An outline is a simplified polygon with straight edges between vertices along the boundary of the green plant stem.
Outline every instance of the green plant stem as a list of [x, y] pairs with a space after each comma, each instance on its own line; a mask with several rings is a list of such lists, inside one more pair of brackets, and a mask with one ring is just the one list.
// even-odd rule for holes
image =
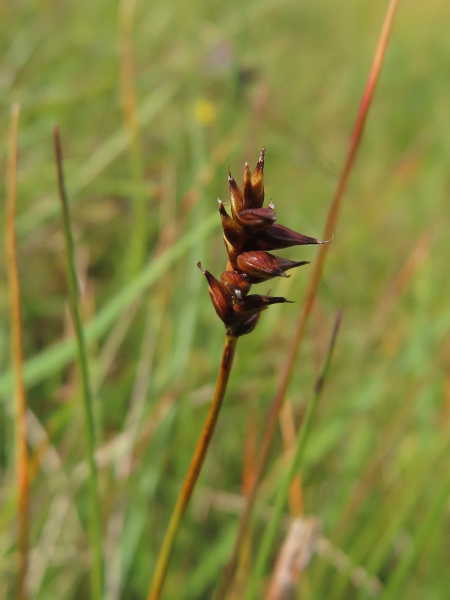
[[284, 508], [288, 495], [291, 482], [296, 473], [299, 470], [310, 431], [313, 418], [323, 389], [323, 385], [328, 372], [341, 320], [341, 313], [339, 312], [336, 317], [327, 353], [322, 372], [316, 383], [312, 399], [307, 408], [306, 414], [297, 439], [296, 449], [287, 473], [281, 485], [278, 489], [274, 510], [269, 524], [261, 541], [255, 567], [252, 573], [245, 600], [250, 600], [255, 598], [259, 581], [262, 577], [265, 565], [267, 564], [271, 549], [273, 547], [276, 535], [279, 530]]
[[201, 470], [217, 421], [220, 412], [233, 362], [238, 337], [227, 334], [221, 364], [209, 410], [181, 490], [168, 525], [160, 552], [158, 557], [153, 579], [147, 600], [158, 600], [161, 594], [174, 544], [179, 527]]
[[95, 449], [95, 439], [93, 413], [93, 401], [89, 379], [88, 362], [84, 332], [80, 316], [78, 296], [78, 285], [74, 257], [74, 244], [71, 229], [67, 198], [64, 181], [62, 152], [58, 127], [54, 128], [54, 139], [57, 168], [59, 193], [61, 204], [65, 239], [66, 243], [69, 293], [71, 310], [77, 343], [79, 365], [81, 370], [81, 374], [85, 423], [85, 435], [87, 446], [87, 457], [89, 472], [88, 480], [90, 511], [90, 534], [93, 557], [91, 573], [91, 598], [100, 600], [103, 595], [103, 559], [101, 539], [101, 529], [100, 506], [98, 492], [98, 479], [94, 453]]

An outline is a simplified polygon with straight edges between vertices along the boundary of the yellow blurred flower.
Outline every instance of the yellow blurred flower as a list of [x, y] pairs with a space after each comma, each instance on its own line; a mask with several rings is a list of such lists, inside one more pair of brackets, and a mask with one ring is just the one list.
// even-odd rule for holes
[[194, 106], [194, 115], [197, 122], [204, 126], [209, 126], [213, 124], [216, 119], [216, 108], [214, 104], [208, 100], [204, 98], [199, 98], [196, 102]]

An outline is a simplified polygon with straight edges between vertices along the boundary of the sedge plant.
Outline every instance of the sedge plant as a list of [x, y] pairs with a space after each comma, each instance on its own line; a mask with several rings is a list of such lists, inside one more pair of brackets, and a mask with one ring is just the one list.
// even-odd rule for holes
[[[173, 187], [174, 205], [181, 208], [176, 223], [179, 235], [174, 239], [173, 245], [157, 250], [145, 264], [140, 265], [141, 246], [137, 252], [131, 243], [126, 246], [126, 252], [119, 246], [126, 234], [116, 241], [121, 254], [130, 255], [129, 271], [130, 280], [123, 285], [123, 270], [113, 269], [118, 252], [112, 252], [106, 258], [98, 249], [105, 247], [111, 233], [105, 229], [101, 234], [95, 226], [95, 242], [89, 263], [89, 278], [96, 277], [95, 309], [84, 330], [85, 342], [89, 345], [94, 360], [99, 349], [99, 363], [103, 373], [110, 371], [104, 368], [102, 349], [108, 349], [113, 333], [113, 326], [119, 325], [130, 304], [139, 300], [149, 288], [162, 279], [164, 281], [168, 267], [186, 259], [186, 248], [192, 248], [216, 227], [209, 218], [196, 223], [195, 228], [184, 227], [192, 204], [191, 190], [194, 189], [196, 201], [203, 196], [203, 176], [206, 171], [215, 176], [215, 158], [200, 164], [190, 160], [186, 138], [190, 134], [182, 127], [181, 116], [187, 128], [198, 127], [205, 139], [205, 155], [214, 157], [219, 146], [222, 148], [221, 162], [224, 154], [230, 155], [238, 143], [244, 149], [257, 143], [259, 151], [264, 139], [268, 139], [271, 131], [276, 134], [275, 139], [270, 139], [270, 149], [280, 155], [276, 146], [278, 139], [287, 145], [283, 151], [296, 159], [296, 165], [304, 169], [316, 166], [320, 172], [320, 187], [332, 186], [337, 169], [326, 168], [336, 166], [345, 152], [339, 144], [332, 146], [331, 151], [322, 141], [314, 123], [316, 116], [327, 135], [327, 143], [332, 137], [341, 141], [346, 126], [346, 113], [337, 116], [333, 105], [333, 92], [341, 102], [341, 107], [351, 104], [354, 87], [359, 85], [360, 80], [352, 68], [351, 77], [355, 76], [355, 85], [348, 85], [350, 74], [346, 72], [336, 48], [336, 40], [329, 35], [330, 31], [339, 32], [339, 51], [358, 52], [356, 62], [364, 62], [364, 46], [371, 43], [371, 29], [383, 6], [357, 9], [350, 2], [323, 12], [323, 7], [314, 3], [295, 5], [283, 2], [276, 7], [276, 19], [273, 18], [275, 8], [270, 4], [250, 3], [240, 7], [219, 3], [207, 8], [209, 18], [205, 19], [200, 5], [189, 8], [193, 21], [185, 23], [184, 9], [181, 7], [171, 12], [163, 3], [141, 8], [134, 32], [127, 24], [131, 21], [130, 12], [134, 10], [134, 2], [121, 1], [122, 15], [128, 9], [128, 14], [122, 17], [125, 26], [117, 28], [117, 16], [97, 9], [87, 17], [75, 9], [59, 14], [65, 27], [53, 29], [47, 43], [47, 29], [42, 26], [46, 17], [49, 25], [55, 21], [49, 19], [50, 6], [26, 21], [29, 25], [24, 39], [16, 39], [17, 36], [4, 35], [5, 43], [11, 41], [10, 55], [6, 54], [2, 70], [2, 91], [5, 91], [5, 83], [10, 86], [15, 97], [30, 98], [33, 102], [26, 101], [26, 129], [21, 150], [20, 204], [17, 219], [18, 239], [23, 249], [22, 275], [26, 274], [22, 296], [25, 299], [25, 355], [23, 378], [31, 402], [28, 411], [30, 464], [33, 526], [28, 551], [31, 568], [38, 558], [42, 576], [37, 585], [32, 567], [28, 579], [29, 594], [62, 597], [58, 586], [68, 590], [64, 596], [79, 597], [81, 585], [86, 591], [86, 561], [78, 560], [65, 569], [64, 557], [71, 561], [70, 548], [81, 548], [79, 535], [86, 546], [84, 530], [65, 519], [64, 537], [56, 537], [53, 543], [48, 545], [43, 524], [52, 525], [57, 521], [52, 511], [47, 516], [45, 512], [50, 500], [65, 498], [72, 511], [76, 506], [69, 488], [60, 489], [54, 472], [55, 488], [46, 485], [52, 483], [44, 463], [42, 471], [37, 471], [35, 466], [54, 447], [63, 461], [61, 470], [71, 478], [74, 459], [79, 453], [70, 452], [70, 442], [77, 433], [72, 422], [66, 427], [66, 418], [72, 413], [72, 399], [68, 395], [72, 383], [72, 370], [70, 366], [77, 354], [76, 338], [63, 332], [58, 306], [61, 307], [61, 287], [46, 288], [47, 277], [40, 278], [39, 266], [43, 265], [46, 272], [59, 273], [59, 244], [53, 244], [49, 255], [45, 241], [54, 239], [48, 237], [57, 207], [44, 188], [47, 184], [43, 150], [34, 143], [45, 127], [45, 119], [49, 110], [67, 111], [68, 120], [75, 124], [81, 142], [93, 149], [81, 161], [74, 161], [73, 168], [68, 169], [67, 183], [74, 205], [71, 207], [89, 241], [91, 223], [102, 223], [111, 217], [111, 213], [100, 209], [105, 205], [108, 209], [114, 208], [112, 225], [120, 222], [120, 231], [123, 232], [129, 204], [131, 206], [129, 231], [135, 233], [137, 223], [145, 230], [136, 237], [141, 243], [146, 234], [149, 247], [160, 235], [162, 238], [166, 223], [161, 217], [159, 229], [156, 219], [160, 200], [167, 199], [162, 175], [168, 170], [173, 174], [170, 186]], [[420, 290], [409, 289], [415, 278], [410, 277], [405, 285], [391, 296], [391, 309], [395, 309], [398, 301], [402, 310], [401, 292], [420, 292], [419, 300], [410, 303], [414, 308], [414, 324], [418, 325], [415, 336], [408, 336], [404, 332], [409, 323], [407, 305], [401, 319], [396, 319], [389, 330], [389, 347], [383, 344], [379, 357], [375, 351], [371, 355], [358, 354], [358, 364], [353, 367], [361, 370], [360, 377], [351, 382], [350, 395], [340, 396], [338, 402], [328, 404], [323, 420], [323, 437], [328, 436], [329, 429], [337, 439], [345, 440], [349, 450], [348, 456], [342, 455], [343, 472], [348, 472], [348, 465], [352, 468], [351, 475], [362, 472], [348, 501], [348, 492], [336, 486], [336, 498], [329, 502], [325, 500], [321, 516], [327, 521], [327, 534], [334, 543], [352, 556], [356, 563], [365, 566], [369, 573], [381, 574], [386, 581], [384, 596], [393, 598], [402, 588], [405, 593], [419, 594], [426, 582], [431, 593], [437, 594], [441, 584], [445, 555], [439, 534], [432, 534], [433, 524], [427, 517], [428, 512], [434, 515], [434, 529], [440, 530], [438, 514], [443, 515], [435, 506], [445, 505], [445, 497], [438, 493], [436, 494], [433, 485], [427, 485], [429, 478], [436, 474], [438, 492], [442, 483], [440, 473], [446, 471], [443, 456], [438, 455], [438, 441], [445, 435], [443, 414], [436, 398], [442, 386], [434, 383], [433, 374], [441, 373], [443, 368], [436, 344], [445, 334], [442, 333], [448, 325], [448, 311], [445, 312], [437, 300], [443, 297], [441, 285], [434, 294], [429, 282], [438, 280], [439, 264], [442, 264], [442, 252], [434, 256], [420, 282]], [[434, 160], [439, 147], [439, 135], [430, 135], [430, 119], [439, 122], [441, 132], [445, 131], [445, 110], [442, 101], [446, 93], [436, 93], [445, 83], [436, 79], [443, 62], [438, 60], [439, 18], [438, 11], [445, 9], [442, 2], [427, 12], [427, 19], [419, 25], [422, 9], [418, 4], [410, 6], [406, 26], [400, 27], [394, 63], [386, 75], [385, 102], [379, 107], [379, 118], [389, 131], [389, 136], [382, 135], [384, 127], [379, 127], [374, 136], [379, 141], [382, 138], [383, 159], [387, 162], [390, 173], [392, 167], [398, 177], [393, 179], [393, 187], [389, 190], [400, 201], [399, 189], [413, 182], [416, 194], [407, 211], [396, 212], [395, 205], [386, 197], [385, 190], [380, 190], [376, 185], [367, 185], [367, 180], [360, 183], [367, 192], [366, 202], [358, 203], [358, 217], [361, 217], [358, 240], [368, 231], [364, 229], [366, 212], [374, 217], [372, 233], [377, 234], [377, 226], [388, 235], [401, 217], [413, 230], [414, 218], [420, 218], [421, 227], [425, 216], [431, 216], [439, 208], [437, 197], [431, 198], [435, 179], [429, 171], [433, 164], [433, 174], [439, 173], [439, 161]], [[142, 482], [148, 482], [147, 453], [143, 457], [142, 448], [148, 448], [148, 431], [161, 423], [159, 407], [169, 397], [168, 406], [177, 400], [178, 390], [189, 391], [199, 372], [192, 368], [186, 378], [181, 368], [175, 372], [175, 393], [160, 384], [165, 378], [166, 362], [157, 355], [154, 382], [148, 387], [149, 400], [159, 402], [156, 404], [155, 417], [151, 408], [147, 423], [142, 423], [142, 441], [133, 455], [133, 465], [144, 465], [128, 482], [125, 493], [133, 493], [133, 502], [121, 511], [126, 517], [129, 508], [132, 518], [125, 520], [124, 536], [115, 538], [122, 543], [113, 544], [106, 535], [102, 545], [105, 552], [106, 574], [112, 573], [117, 578], [117, 596], [111, 596], [105, 582], [105, 597], [136, 595], [138, 586], [142, 595], [142, 577], [146, 586], [149, 574], [142, 573], [142, 563], [149, 560], [145, 543], [140, 545], [138, 536], [130, 542], [138, 522], [140, 535], [145, 535], [147, 518], [154, 519], [154, 525], [160, 527], [166, 524], [158, 519], [158, 510], [153, 511], [155, 490], [145, 487], [145, 497], [141, 498], [144, 506], [137, 508], [133, 486], [137, 481], [140, 491], [144, 490]], [[244, 536], [244, 544], [235, 544], [241, 567], [232, 569], [230, 578], [222, 567], [230, 555], [231, 535], [235, 528], [234, 518], [228, 518], [226, 528], [221, 521], [219, 538], [201, 537], [202, 544], [195, 544], [195, 552], [181, 560], [181, 574], [186, 563], [192, 566], [188, 581], [174, 579], [174, 588], [190, 587], [182, 596], [200, 597], [200, 587], [191, 586], [191, 578], [202, 582], [201, 590], [212, 587], [212, 577], [217, 587], [217, 573], [223, 573], [226, 580], [226, 593], [231, 587], [237, 588], [242, 574], [247, 575], [253, 565], [249, 564], [249, 524], [252, 527], [251, 500], [258, 492], [263, 496], [266, 488], [261, 488], [261, 473], [267, 472], [267, 453], [274, 431], [277, 432], [278, 409], [281, 403], [287, 403], [283, 396], [287, 385], [292, 389], [291, 364], [298, 364], [292, 357], [298, 356], [298, 335], [292, 343], [293, 351], [277, 358], [282, 370], [289, 374], [280, 381], [280, 391], [273, 409], [269, 408], [270, 422], [268, 428], [260, 434], [263, 443], [261, 450], [255, 448], [255, 465], [251, 466], [251, 477], [247, 477], [249, 484], [245, 486], [241, 506], [242, 522], [247, 519], [247, 536]], [[106, 470], [114, 459], [103, 458], [103, 450], [110, 452], [107, 456], [115, 456], [112, 451], [117, 446], [119, 452], [125, 436], [129, 436], [126, 421], [122, 429], [122, 416], [127, 407], [125, 394], [127, 380], [118, 380], [124, 374], [129, 378], [134, 361], [140, 328], [131, 329], [122, 355], [120, 345], [114, 353], [112, 385], [106, 377], [103, 384], [109, 405], [115, 408], [105, 417], [105, 431], [109, 437], [98, 439], [95, 445], [99, 451], [98, 467]], [[133, 122], [124, 117], [124, 126], [117, 124], [118, 110], [104, 111], [105, 98], [108, 101], [108, 91], [113, 90], [114, 99], [119, 96], [114, 87], [117, 84], [117, 64], [109, 71], [111, 56], [117, 56], [117, 31], [120, 31], [126, 43], [122, 47], [124, 58], [130, 60], [132, 50], [137, 57], [136, 72], [127, 71], [130, 77], [124, 77], [121, 85], [130, 90], [135, 76], [139, 76], [135, 105], [130, 109], [130, 115], [136, 114], [142, 134], [143, 148], [151, 148], [152, 155], [143, 174], [135, 161]], [[220, 27], [216, 28], [214, 35], [225, 41], [234, 52], [231, 72], [213, 74], [217, 78], [211, 87], [211, 76], [202, 63], [193, 60], [205, 46], [208, 57], [213, 54], [211, 39], [205, 45], [203, 36], [192, 36], [191, 32], [201, 30], [202, 20], [207, 21], [209, 27], [215, 18], [220, 16]], [[320, 597], [338, 598], [344, 595], [350, 579], [333, 563], [325, 561], [315, 564], [311, 573], [311, 586]], [[80, 56], [73, 56], [74, 77], [63, 76], [67, 61], [60, 59], [73, 50], [72, 31], [78, 36], [82, 24], [86, 38], [92, 35], [91, 45], [101, 40], [102, 52], [98, 53], [95, 69], [103, 74], [101, 79], [92, 76], [92, 70], [86, 68]], [[294, 119], [301, 106], [304, 115], [307, 102], [301, 96], [303, 88], [314, 97], [314, 88], [311, 89], [308, 73], [322, 74], [317, 65], [323, 66], [323, 80], [318, 81], [322, 92], [325, 83], [327, 103], [319, 103], [322, 110], [307, 116], [308, 123], [311, 123], [312, 134], [302, 118]], [[229, 101], [230, 96], [223, 98], [223, 87], [218, 82], [228, 84], [244, 59], [246, 68], [251, 67], [255, 73], [251, 88], [239, 89], [238, 106]], [[191, 105], [197, 101], [196, 94], [206, 92], [216, 109], [217, 122], [203, 129], [189, 118]], [[395, 244], [377, 244], [376, 265], [385, 268], [387, 274], [396, 269], [396, 252], [410, 241], [396, 235]], [[369, 282], [360, 287], [355, 276], [356, 293], [349, 297], [349, 305], [344, 308], [351, 313], [352, 301], [364, 302], [366, 314], [372, 306], [370, 301], [381, 285], [376, 272], [372, 273]], [[342, 418], [334, 423], [332, 416], [344, 408], [363, 405], [364, 390], [378, 390], [379, 401], [373, 410], [341, 411]], [[379, 440], [379, 448], [370, 443], [356, 456], [354, 450], [359, 439], [358, 426], [370, 435], [374, 418], [379, 420], [380, 429], [373, 437]], [[304, 305], [300, 308], [302, 314], [298, 334], [302, 336], [308, 320], [317, 290], [317, 276], [308, 288], [313, 294], [306, 294]], [[385, 353], [392, 347], [399, 348], [404, 340], [404, 350], [398, 352], [398, 360], [388, 358], [394, 368], [403, 370], [405, 384], [398, 377], [385, 378]], [[260, 110], [263, 131], [249, 122], [249, 102], [270, 103], [270, 110]], [[9, 395], [12, 398], [13, 370], [4, 369], [0, 375], [0, 394], [6, 403]], [[39, 298], [27, 297], [27, 293], [35, 291], [35, 282], [45, 291], [45, 337], [41, 340], [39, 330], [43, 321]], [[414, 93], [402, 99], [401, 111], [396, 96], [391, 93], [393, 83], [400, 92], [399, 82], [409, 89], [412, 81], [407, 79], [408, 71], [415, 77]], [[371, 152], [371, 160], [363, 162], [361, 175], [367, 177], [369, 161], [375, 174], [371, 183], [383, 178], [382, 163], [377, 163], [376, 152]], [[113, 530], [112, 525], [116, 522], [115, 503], [107, 503], [101, 513], [105, 531]], [[48, 435], [46, 444], [36, 443], [31, 419], [34, 411]], [[10, 565], [19, 558], [19, 546], [17, 552], [5, 552], [1, 580], [11, 577]], [[3, 538], [12, 547], [8, 537], [8, 515], [13, 513], [8, 509], [8, 495], [2, 496]], [[153, 221], [142, 221], [140, 209], [143, 203], [130, 203], [138, 194], [147, 195], [146, 203]], [[122, 489], [113, 477], [106, 476], [103, 484], [110, 486], [104, 497], [122, 494]], [[183, 51], [183, 61], [174, 65], [166, 57], [173, 59], [173, 54], [164, 50], [174, 48], [174, 38]], [[302, 467], [302, 478], [308, 485], [306, 494], [313, 493], [315, 480], [318, 475], [323, 481], [322, 471], [313, 471], [311, 482]], [[109, 40], [104, 27], [101, 28], [105, 34], [99, 39], [97, 17], [102, 19], [102, 25], [107, 25], [104, 15], [114, 21]], [[337, 59], [337, 66], [330, 62], [338, 83], [335, 87], [325, 67], [331, 53]], [[109, 548], [126, 563], [119, 572], [109, 558]], [[238, 140], [228, 144], [222, 133], [233, 117], [234, 127], [228, 129]], [[169, 495], [165, 478], [158, 479], [157, 498]], [[426, 312], [427, 323], [417, 323], [424, 300], [430, 301], [430, 310]], [[7, 418], [0, 435], [4, 449], [12, 435], [9, 431]], [[76, 93], [79, 89], [88, 97], [90, 110], [80, 110], [80, 96]], [[329, 467], [327, 486], [335, 486], [335, 463]], [[82, 480], [76, 476], [87, 466], [84, 461], [73, 469], [77, 488]], [[352, 145], [353, 150], [365, 123], [359, 119]], [[160, 24], [162, 34], [149, 36], [149, 24]], [[320, 277], [324, 262], [316, 259], [311, 270]], [[245, 389], [257, 390], [260, 380], [247, 379]], [[203, 254], [196, 249], [192, 266], [200, 257], [204, 266], [210, 269]], [[426, 187], [427, 202], [422, 206], [420, 201], [421, 182]], [[101, 207], [85, 200], [105, 194]], [[387, 323], [377, 324], [377, 341], [384, 335]], [[317, 456], [319, 443], [312, 439], [308, 443], [311, 446], [311, 455]], [[303, 34], [303, 26], [314, 41], [316, 52], [307, 46], [309, 37]], [[351, 339], [363, 340], [364, 330], [355, 329]], [[416, 390], [423, 397], [419, 411], [415, 411]], [[106, 114], [104, 120], [98, 120], [99, 127], [91, 127], [97, 121], [98, 107]], [[164, 339], [166, 354], [170, 354], [171, 332]], [[396, 474], [395, 484], [390, 487], [380, 503], [377, 492], [384, 493]], [[153, 458], [150, 466], [159, 478], [158, 461]], [[179, 299], [175, 296], [173, 306], [167, 302], [168, 309], [178, 311]], [[327, 34], [325, 43], [318, 44], [318, 30]], [[4, 30], [17, 31], [4, 16]], [[382, 202], [372, 205], [372, 198], [383, 192]], [[334, 211], [334, 224], [331, 227], [332, 232], [336, 232], [336, 217], [342, 201]], [[155, 443], [159, 444], [168, 430], [163, 427]], [[303, 146], [309, 150], [309, 140], [312, 138], [312, 153], [303, 154]], [[173, 320], [175, 330], [176, 319], [172, 319], [172, 313], [163, 314], [171, 324]], [[45, 87], [37, 73], [41, 73], [45, 65]], [[333, 448], [331, 440], [318, 459], [325, 457], [328, 448]], [[150, 296], [152, 315], [157, 314], [153, 298]], [[47, 397], [45, 406], [38, 402], [45, 391]], [[51, 49], [57, 48], [57, 60], [52, 61]], [[315, 155], [325, 153], [326, 162], [319, 161]], [[299, 67], [312, 62], [311, 68], [304, 72]], [[343, 91], [350, 93], [350, 101], [338, 94]], [[177, 455], [177, 445], [173, 444], [168, 451]], [[122, 157], [129, 151], [130, 167]], [[390, 393], [395, 390], [396, 403], [393, 406]], [[67, 540], [75, 540], [77, 545], [66, 547]], [[424, 111], [423, 106], [433, 105], [436, 110]], [[193, 356], [191, 366], [197, 366], [198, 355]], [[374, 551], [371, 551], [378, 532], [381, 532]], [[432, 551], [423, 552], [426, 539]], [[203, 564], [205, 554], [210, 566], [208, 571]], [[335, 291], [331, 281], [327, 283], [327, 291]], [[352, 252], [358, 245], [351, 235]], [[195, 445], [195, 441], [185, 444], [186, 451]], [[353, 164], [358, 151], [353, 152], [349, 160]], [[363, 370], [367, 356], [369, 376]], [[414, 385], [414, 394], [402, 393], [412, 389], [407, 384]], [[336, 147], [339, 157], [333, 162], [333, 152]], [[84, 552], [79, 558], [90, 558], [90, 552]], [[345, 442], [339, 442], [335, 446], [339, 452]], [[169, 462], [178, 468], [172, 453]], [[221, 486], [226, 490], [230, 486], [221, 479]], [[371, 75], [371, 85], [376, 83], [377, 75]], [[370, 268], [372, 254], [365, 254]], [[196, 433], [184, 430], [183, 437]], [[97, 265], [108, 266], [99, 273]], [[346, 36], [347, 26], [354, 36]], [[146, 65], [143, 78], [140, 65]], [[314, 174], [311, 175], [311, 183], [316, 186]], [[302, 73], [304, 77], [293, 77], [294, 73]], [[383, 218], [390, 217], [387, 228]], [[380, 523], [388, 523], [388, 527], [380, 528]], [[403, 542], [411, 540], [410, 549]], [[154, 334], [156, 347], [159, 333]], [[46, 561], [41, 560], [43, 547]], [[367, 112], [369, 103], [365, 102], [364, 111]], [[174, 412], [179, 410], [179, 403], [175, 404]], [[305, 495], [305, 506], [308, 506], [308, 495]], [[322, 199], [327, 193], [317, 192]], [[287, 56], [295, 48], [295, 56]], [[261, 575], [257, 583], [261, 591]], [[344, 185], [337, 192], [342, 196]], [[173, 424], [168, 418], [166, 428]], [[348, 169], [342, 181], [348, 179]], [[196, 274], [200, 286], [203, 280]], [[103, 277], [109, 287], [103, 287]], [[10, 537], [15, 544], [15, 532]], [[430, 85], [430, 78], [435, 77], [433, 85]], [[431, 226], [423, 232], [430, 234]], [[372, 498], [375, 507], [370, 511]], [[270, 569], [265, 567], [264, 578]], [[358, 27], [351, 27], [358, 19]], [[439, 414], [439, 421], [431, 417]], [[429, 580], [436, 573], [435, 582]], [[427, 159], [432, 150], [432, 161]], [[384, 394], [389, 399], [383, 404]], [[355, 498], [360, 502], [355, 509]], [[60, 120], [60, 114], [51, 117]], [[238, 475], [229, 475], [234, 481]], [[389, 574], [395, 574], [388, 583]], [[400, 64], [402, 76], [398, 78]], [[48, 315], [52, 320], [48, 328]], [[233, 422], [233, 435], [237, 429]], [[329, 574], [332, 567], [337, 572]], [[230, 340], [237, 343], [237, 336]], [[8, 348], [3, 354], [7, 359]], [[414, 377], [407, 376], [414, 370]], [[398, 551], [405, 551], [399, 558]], [[264, 393], [270, 386], [264, 385]], [[151, 530], [159, 537], [159, 531]], [[418, 412], [417, 423], [413, 420]], [[424, 514], [423, 506], [429, 507]], [[68, 112], [73, 106], [74, 114]], [[428, 558], [436, 559], [430, 564]], [[296, 17], [301, 27], [297, 28]], [[282, 126], [288, 129], [287, 136]], [[109, 51], [112, 42], [113, 53]], [[411, 450], [417, 449], [417, 456]], [[210, 505], [217, 510], [217, 504]], [[425, 59], [432, 57], [431, 63]], [[165, 462], [166, 454], [161, 454]], [[214, 515], [216, 519], [224, 515]], [[423, 363], [418, 365], [421, 356]], [[15, 515], [18, 507], [14, 506]], [[328, 235], [322, 234], [324, 240]], [[0, 585], [3, 590], [4, 581]]]
[[226, 390], [238, 338], [253, 331], [263, 311], [273, 304], [290, 302], [283, 297], [249, 293], [252, 285], [265, 282], [275, 277], [287, 277], [286, 271], [307, 264], [309, 261], [293, 261], [270, 253], [269, 250], [277, 250], [299, 245], [322, 244], [327, 243], [296, 232], [282, 225], [276, 224], [275, 206], [272, 202], [264, 208], [264, 171], [265, 149], [263, 147], [253, 175], [247, 162], [244, 169], [242, 190], [228, 170], [228, 180], [230, 192], [231, 216], [227, 211], [222, 200], [218, 202], [223, 231], [223, 237], [228, 256], [227, 267], [218, 280], [198, 263], [207, 281], [212, 302], [218, 316], [225, 325], [226, 335], [224, 351], [210, 407], [185, 479], [170, 520], [157, 561], [154, 576], [148, 596], [148, 600], [157, 600], [161, 595], [177, 533], [195, 486], [211, 440]]
[[[251, 486], [247, 493], [245, 506], [241, 514], [236, 537], [231, 555], [224, 569], [215, 600], [223, 600], [232, 580], [237, 565], [239, 552], [244, 539], [255, 503], [259, 486], [267, 460], [276, 428], [278, 417], [285, 397], [307, 321], [312, 311], [328, 252], [329, 246], [323, 245], [319, 250], [317, 260], [311, 273], [305, 297], [295, 325], [293, 335], [286, 359], [281, 369], [277, 391], [273, 400], [262, 441]], [[366, 121], [384, 60], [399, 0], [391, 0], [388, 5], [373, 60], [355, 122], [344, 163], [328, 213], [324, 230], [324, 237], [331, 237], [335, 232], [344, 196], [355, 162], [363, 135]]]

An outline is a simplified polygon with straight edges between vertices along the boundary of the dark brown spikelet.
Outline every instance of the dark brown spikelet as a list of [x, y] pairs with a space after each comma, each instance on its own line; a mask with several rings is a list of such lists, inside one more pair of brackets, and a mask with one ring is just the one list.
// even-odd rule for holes
[[256, 325], [261, 312], [272, 304], [290, 302], [284, 298], [249, 294], [252, 284], [263, 282], [275, 277], [288, 277], [285, 271], [308, 263], [308, 261], [294, 261], [270, 254], [268, 250], [276, 250], [298, 245], [317, 244], [328, 243], [296, 232], [284, 226], [275, 224], [276, 214], [272, 202], [264, 209], [264, 170], [265, 148], [263, 148], [253, 175], [247, 163], [245, 164], [242, 191], [239, 187], [228, 169], [228, 178], [231, 201], [231, 217], [219, 199], [219, 211], [222, 221], [224, 241], [228, 255], [228, 264], [219, 281], [198, 263], [208, 282], [210, 295], [216, 312], [225, 325], [227, 332], [231, 335], [240, 336], [251, 332]]

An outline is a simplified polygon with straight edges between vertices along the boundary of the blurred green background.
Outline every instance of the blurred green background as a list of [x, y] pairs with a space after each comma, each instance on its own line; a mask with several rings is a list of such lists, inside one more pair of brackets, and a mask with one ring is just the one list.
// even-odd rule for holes
[[[227, 166], [239, 182], [245, 160], [255, 166], [262, 145], [267, 147], [265, 177], [267, 199], [274, 199], [280, 224], [319, 238], [345, 155], [387, 2], [263, 1], [86, 2], [17, 0], [0, 3], [1, 171], [5, 173], [10, 104], [20, 103], [18, 210], [17, 221], [28, 393], [31, 466], [31, 547], [29, 583], [32, 598], [85, 598], [89, 595], [86, 478], [81, 393], [68, 312], [64, 252], [52, 143], [52, 127], [60, 125], [89, 347], [99, 454], [107, 599], [145, 597], [156, 555], [212, 393], [224, 337], [196, 261], [219, 276], [226, 263], [216, 199], [228, 200]], [[331, 370], [308, 444], [302, 475], [305, 513], [318, 516], [334, 551], [314, 557], [301, 582], [298, 597], [312, 599], [389, 598], [392, 581], [404, 570], [400, 598], [448, 599], [450, 378], [449, 177], [450, 152], [449, 3], [444, 0], [401, 2], [357, 163], [348, 189], [315, 306], [288, 393], [299, 425], [323, 360], [336, 310], [343, 309], [343, 322]], [[307, 266], [270, 286], [272, 292], [299, 302], [267, 310], [253, 334], [239, 341], [236, 363], [216, 434], [177, 543], [165, 591], [165, 598], [210, 598], [229, 554], [237, 522], [236, 500], [241, 496], [245, 438], [252, 427], [262, 433], [311, 268]], [[0, 293], [0, 478], [0, 593], [10, 598], [14, 588], [15, 508], [13, 417], [8, 294], [2, 242]], [[282, 440], [278, 434], [257, 505], [267, 515], [285, 465]], [[317, 247], [291, 249], [285, 256], [314, 262]], [[265, 519], [255, 519], [254, 541], [258, 541]]]

